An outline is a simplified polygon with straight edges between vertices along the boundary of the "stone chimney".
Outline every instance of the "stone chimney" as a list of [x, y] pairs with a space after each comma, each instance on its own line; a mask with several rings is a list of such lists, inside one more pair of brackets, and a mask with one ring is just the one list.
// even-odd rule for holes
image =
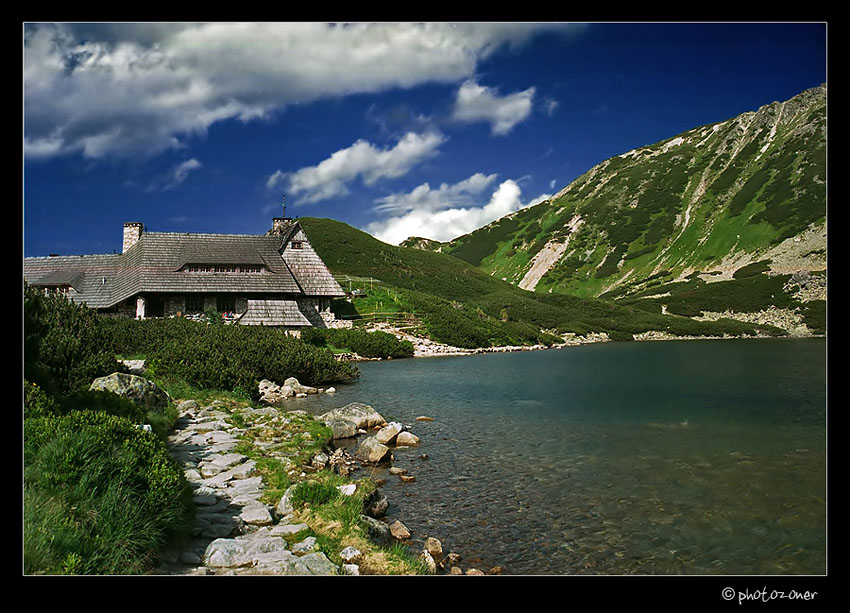
[[144, 228], [142, 223], [138, 222], [129, 222], [124, 223], [123, 234], [123, 246], [122, 253], [126, 252], [137, 243], [141, 236]]
[[279, 235], [283, 233], [292, 221], [292, 218], [284, 217], [276, 217], [272, 220], [273, 222], [271, 232], [272, 235]]

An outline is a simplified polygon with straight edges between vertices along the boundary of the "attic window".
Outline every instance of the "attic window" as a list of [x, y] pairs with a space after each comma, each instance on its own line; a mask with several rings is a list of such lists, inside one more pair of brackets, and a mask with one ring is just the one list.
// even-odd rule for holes
[[290, 244], [293, 250], [294, 249], [303, 249], [303, 241], [299, 240], [292, 240]]
[[260, 265], [252, 265], [220, 264], [213, 265], [203, 264], [189, 264], [185, 266], [185, 271], [195, 273], [261, 273], [264, 268]]

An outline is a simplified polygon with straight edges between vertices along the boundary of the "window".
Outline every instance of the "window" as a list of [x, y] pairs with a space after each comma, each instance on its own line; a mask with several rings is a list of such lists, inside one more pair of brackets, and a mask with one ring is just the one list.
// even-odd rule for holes
[[185, 308], [187, 313], [196, 313], [203, 312], [204, 308], [204, 301], [202, 295], [191, 295], [186, 297]]
[[225, 264], [210, 265], [198, 264], [188, 264], [185, 268], [186, 272], [197, 273], [261, 273], [264, 268], [260, 265], [247, 265]]
[[231, 296], [218, 296], [217, 299], [217, 310], [219, 313], [230, 312], [235, 312], [235, 298]]
[[290, 242], [292, 249], [303, 249], [303, 242], [299, 240], [294, 240]]

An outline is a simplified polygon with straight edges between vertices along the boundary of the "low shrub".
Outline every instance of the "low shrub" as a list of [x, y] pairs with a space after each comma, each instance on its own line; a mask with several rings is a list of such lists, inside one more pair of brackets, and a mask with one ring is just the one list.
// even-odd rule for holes
[[336, 360], [331, 352], [293, 337], [278, 329], [254, 326], [210, 325], [176, 318], [152, 320], [108, 320], [106, 341], [116, 354], [145, 354], [149, 365], [155, 369], [157, 378], [161, 380], [181, 380], [191, 386], [201, 389], [213, 389], [249, 394], [255, 401], [258, 393], [257, 382], [263, 379], [282, 381], [289, 377], [295, 377], [304, 384], [317, 385], [350, 381], [360, 375], [354, 365]]
[[79, 389], [86, 389], [93, 379], [115, 372], [126, 372], [125, 368], [117, 361], [104, 338], [103, 321], [93, 310], [56, 295], [46, 296], [33, 288], [25, 287], [24, 304], [24, 334], [25, 338], [24, 373], [26, 379], [37, 384], [50, 395], [64, 395]]
[[770, 260], [760, 260], [762, 261], [755, 262], [738, 269], [733, 273], [733, 277], [736, 279], [751, 277], [770, 270]]
[[68, 414], [74, 411], [87, 411], [100, 412], [125, 418], [136, 424], [142, 423], [146, 417], [145, 410], [130, 400], [112, 392], [103, 390], [78, 390], [61, 399], [60, 404], [62, 414]]
[[355, 328], [350, 329], [329, 329], [321, 331], [327, 343], [341, 349], [347, 349], [354, 352], [363, 357], [376, 358], [405, 358], [412, 357], [414, 352], [413, 345], [408, 341], [399, 339], [393, 335], [382, 331], [369, 332]]
[[57, 413], [58, 408], [54, 399], [42, 390], [40, 386], [30, 381], [24, 380], [24, 415], [25, 419], [50, 416]]
[[803, 316], [805, 325], [815, 334], [826, 334], [827, 324], [826, 300], [814, 300], [805, 303], [801, 309]]

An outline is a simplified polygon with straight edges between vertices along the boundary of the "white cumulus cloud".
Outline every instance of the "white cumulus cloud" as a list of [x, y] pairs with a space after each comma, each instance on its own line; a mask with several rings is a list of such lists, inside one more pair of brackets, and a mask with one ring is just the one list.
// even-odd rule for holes
[[393, 148], [380, 148], [362, 139], [347, 148], [337, 151], [315, 166], [305, 167], [293, 172], [275, 171], [265, 183], [269, 190], [282, 185], [287, 195], [298, 196], [298, 203], [310, 203], [348, 194], [348, 183], [359, 179], [369, 186], [381, 179], [396, 178], [404, 175], [418, 164], [436, 155], [439, 147], [445, 140], [444, 136], [435, 132], [420, 134], [410, 132], [403, 136]]
[[[184, 146], [188, 137], [204, 135], [213, 123], [230, 119], [248, 121], [263, 118], [288, 105], [359, 93], [371, 93], [432, 83], [452, 83], [472, 77], [479, 62], [503, 46], [518, 46], [543, 29], [575, 30], [581, 26], [567, 24], [377, 23], [333, 24], [300, 22], [264, 23], [136, 24], [24, 24], [24, 105], [25, 155], [45, 157], [76, 152], [90, 158], [149, 155]], [[511, 112], [496, 122], [500, 130], [511, 123]]]
[[[426, 185], [420, 186], [408, 194], [395, 197], [393, 201], [399, 204], [399, 208], [403, 213], [370, 223], [365, 230], [382, 241], [397, 245], [410, 236], [422, 237], [440, 241], [447, 241], [472, 231], [508, 214], [546, 199], [549, 195], [542, 195], [527, 203], [522, 203], [520, 187], [515, 180], [504, 180], [493, 193], [487, 203], [479, 206], [451, 206], [452, 200], [440, 200], [439, 195], [458, 196], [470, 191], [473, 185], [477, 187], [491, 182], [496, 175], [475, 175], [464, 182], [451, 186], [444, 185], [434, 192]], [[387, 210], [387, 201], [383, 198], [378, 207]]]
[[496, 89], [482, 86], [472, 80], [468, 80], [461, 85], [457, 93], [453, 114], [453, 118], [458, 121], [467, 122], [485, 121], [490, 123], [492, 135], [504, 135], [508, 133], [519, 123], [523, 121], [531, 114], [535, 91], [534, 87], [501, 97]]

